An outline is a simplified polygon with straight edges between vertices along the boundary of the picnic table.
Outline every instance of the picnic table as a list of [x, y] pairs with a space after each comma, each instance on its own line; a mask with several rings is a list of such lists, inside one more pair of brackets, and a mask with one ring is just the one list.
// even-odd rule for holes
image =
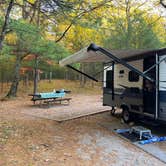
[[68, 93], [70, 93], [70, 91], [64, 90], [58, 90], [54, 92], [53, 92], [35, 93], [37, 94], [29, 94], [29, 96], [32, 96], [32, 99], [31, 99], [34, 103], [35, 105], [37, 100], [38, 102], [39, 100], [39, 105], [47, 104], [48, 106], [52, 103], [55, 103], [60, 102], [61, 105], [63, 101], [64, 102], [68, 104], [71, 102], [69, 101], [73, 98], [65, 98], [65, 94]]

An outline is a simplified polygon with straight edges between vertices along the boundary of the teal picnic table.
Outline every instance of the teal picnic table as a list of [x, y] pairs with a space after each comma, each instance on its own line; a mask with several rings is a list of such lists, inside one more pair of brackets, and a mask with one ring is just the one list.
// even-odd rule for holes
[[40, 105], [45, 104], [49, 105], [50, 103], [54, 103], [58, 102], [62, 103], [62, 101], [67, 101], [68, 103], [69, 105], [69, 103], [71, 99], [72, 98], [65, 98], [66, 93], [70, 93], [70, 91], [64, 90], [58, 90], [54, 92], [53, 92], [35, 93], [37, 94], [29, 94], [29, 96], [32, 96], [32, 99], [31, 99], [34, 103], [35, 105], [38, 100]]

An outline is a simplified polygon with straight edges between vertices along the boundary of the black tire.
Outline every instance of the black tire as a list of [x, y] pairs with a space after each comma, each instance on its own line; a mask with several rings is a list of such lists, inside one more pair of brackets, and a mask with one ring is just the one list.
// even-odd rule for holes
[[131, 122], [132, 118], [131, 114], [127, 108], [123, 108], [122, 116], [122, 120], [123, 119], [125, 123], [127, 123]]

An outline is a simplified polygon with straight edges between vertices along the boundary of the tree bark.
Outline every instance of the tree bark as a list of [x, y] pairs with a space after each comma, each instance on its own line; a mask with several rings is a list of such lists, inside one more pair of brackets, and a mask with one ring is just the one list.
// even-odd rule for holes
[[38, 7], [37, 14], [37, 24], [39, 28], [40, 25], [40, 8], [41, 4], [40, 0], [37, 2], [37, 9]]
[[131, 27], [132, 29], [131, 24], [130, 11], [131, 5], [130, 7], [131, 3], [130, 5], [130, 0], [125, 0], [126, 6], [126, 19], [127, 23], [126, 32], [126, 48], [130, 48], [130, 47], [131, 42], [130, 44], [131, 37]]
[[[35, 55], [35, 65], [34, 72], [35, 70], [34, 81], [34, 88], [33, 93], [36, 94], [38, 90], [38, 77], [39, 79], [38, 74], [39, 74], [38, 71], [38, 66], [39, 60], [38, 59], [38, 55]], [[38, 10], [37, 21], [38, 28], [40, 25], [40, 10]], [[39, 6], [38, 6], [40, 9], [40, 0], [38, 3]]]
[[8, 93], [6, 97], [10, 98], [11, 97], [16, 97], [18, 87], [20, 78], [20, 72], [19, 74], [21, 63], [21, 59], [20, 55], [17, 55], [16, 60], [15, 70], [14, 77], [12, 83], [12, 84]]
[[52, 71], [50, 71], [49, 74], [49, 83], [51, 83], [52, 77]]
[[38, 57], [36, 54], [35, 58], [35, 62], [34, 73], [34, 88], [33, 93], [36, 94], [37, 93], [37, 89], [38, 85], [37, 87], [38, 83]]
[[29, 74], [28, 73], [26, 74], [25, 83], [26, 87], [28, 87], [29, 83], [28, 85], [29, 81]]
[[[81, 74], [80, 77], [80, 86], [83, 88], [85, 86], [86, 80], [85, 76]], [[80, 67], [82, 72], [85, 72], [85, 64], [81, 64], [81, 66]]]
[[47, 80], [47, 73], [45, 71], [45, 80]]
[[10, 13], [14, 3], [14, 0], [10, 0], [10, 2], [7, 9], [5, 17], [5, 19], [2, 29], [0, 36], [0, 51], [2, 49], [3, 45], [3, 43], [5, 36], [8, 24], [9, 24]]
[[1, 70], [1, 92], [3, 92], [4, 86], [3, 87], [4, 83], [4, 70]]

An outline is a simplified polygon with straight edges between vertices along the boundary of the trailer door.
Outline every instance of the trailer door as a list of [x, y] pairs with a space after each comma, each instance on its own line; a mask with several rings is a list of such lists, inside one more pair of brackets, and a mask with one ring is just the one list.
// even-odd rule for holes
[[[150, 114], [154, 115], [156, 111], [156, 86], [155, 82], [152, 82], [144, 78], [143, 81], [143, 100], [144, 112]], [[150, 68], [150, 67], [156, 63], [156, 58], [155, 56], [152, 56], [148, 57], [144, 59], [144, 63], [143, 65], [144, 71], [145, 71]], [[154, 68], [148, 72], [148, 75], [155, 80], [156, 78], [156, 67]]]
[[114, 65], [109, 67], [107, 66], [105, 66], [104, 69], [105, 69], [104, 72], [104, 76], [103, 83], [104, 81], [103, 88], [103, 105], [112, 106], [114, 102], [113, 99], [114, 101]]
[[107, 70], [106, 73], [106, 88], [112, 89], [113, 83], [113, 71], [111, 70]]
[[[159, 115], [158, 113], [159, 119], [164, 120], [166, 120], [166, 61], [162, 61], [159, 66]], [[159, 59], [159, 60], [163, 60], [161, 59], [166, 58], [166, 55], [162, 55], [164, 56], [160, 56]]]

